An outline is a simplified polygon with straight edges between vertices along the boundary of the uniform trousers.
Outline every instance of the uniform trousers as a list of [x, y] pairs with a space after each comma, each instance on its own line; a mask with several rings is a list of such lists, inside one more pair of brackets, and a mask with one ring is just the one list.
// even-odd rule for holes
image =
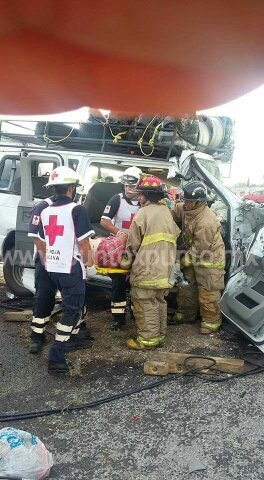
[[111, 298], [111, 310], [113, 317], [114, 321], [117, 322], [120, 320], [125, 320], [126, 302], [126, 275], [117, 273], [119, 274], [111, 274], [112, 283]]
[[31, 334], [30, 336], [32, 340], [43, 338], [45, 330], [50, 318], [51, 312], [53, 311], [55, 303], [55, 297], [57, 288], [50, 275], [46, 270], [42, 263], [41, 259], [38, 254], [35, 261], [35, 293], [33, 307], [33, 318], [31, 324]]
[[80, 324], [82, 321], [82, 312], [85, 302], [85, 280], [83, 277], [81, 266], [79, 262], [75, 262], [73, 266], [70, 274], [64, 273], [57, 273], [51, 272], [50, 276], [56, 287], [61, 292], [62, 304], [62, 317], [57, 323], [55, 338], [49, 352], [49, 361], [56, 362], [61, 362], [65, 361], [65, 356], [66, 342], [74, 335], [78, 335]]

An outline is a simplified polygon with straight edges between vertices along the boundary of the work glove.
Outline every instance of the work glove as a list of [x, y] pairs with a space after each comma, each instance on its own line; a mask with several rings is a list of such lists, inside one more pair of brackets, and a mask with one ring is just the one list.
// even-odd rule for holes
[[129, 259], [126, 253], [124, 253], [123, 255], [122, 253], [122, 258], [120, 264], [120, 268], [122, 269], [129, 270], [131, 268], [133, 261], [133, 259], [131, 255]]
[[86, 267], [86, 272], [87, 278], [91, 278], [90, 277], [95, 275], [97, 273], [96, 270], [95, 266], [93, 265], [90, 267]]
[[192, 259], [188, 253], [187, 253], [181, 258], [180, 263], [181, 268], [183, 268], [188, 267], [192, 265]]

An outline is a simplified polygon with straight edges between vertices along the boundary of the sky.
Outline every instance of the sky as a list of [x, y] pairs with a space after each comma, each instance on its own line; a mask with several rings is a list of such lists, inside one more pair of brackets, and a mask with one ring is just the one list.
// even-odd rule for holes
[[[264, 183], [264, 170], [263, 153], [261, 143], [264, 132], [264, 85], [254, 91], [227, 104], [210, 109], [197, 112], [209, 115], [229, 116], [234, 119], [236, 123], [235, 132], [235, 148], [232, 165], [222, 165], [221, 170], [223, 177], [223, 182], [228, 185], [232, 185], [250, 180], [251, 183], [261, 184]], [[55, 115], [30, 117], [16, 117], [16, 119], [47, 120], [70, 122], [86, 121], [90, 112], [87, 106], [75, 111]], [[2, 116], [3, 120], [10, 117]]]
[[[264, 153], [262, 149], [261, 143], [264, 133], [264, 84], [263, 86], [242, 97], [239, 98], [227, 104], [208, 110], [202, 111], [208, 115], [225, 115], [234, 119], [236, 123], [235, 132], [235, 149], [230, 174], [230, 178], [224, 178], [224, 183], [228, 185], [233, 185], [237, 183], [249, 180], [252, 183], [260, 184], [264, 183], [264, 166], [263, 157]], [[222, 167], [222, 173], [224, 177], [228, 172], [229, 168]]]

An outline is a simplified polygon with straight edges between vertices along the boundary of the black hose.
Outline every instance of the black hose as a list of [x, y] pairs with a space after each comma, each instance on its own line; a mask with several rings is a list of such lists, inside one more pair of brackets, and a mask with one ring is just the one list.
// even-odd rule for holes
[[[17, 298], [7, 299], [0, 302], [0, 308], [13, 310], [18, 311], [24, 311], [25, 309], [25, 307], [31, 307], [32, 309], [33, 299], [22, 299], [18, 297]], [[17, 303], [20, 302], [24, 305], [19, 307], [14, 305], [13, 304], [13, 303]]]
[[[0, 422], [7, 422], [17, 420], [21, 420], [38, 417], [46, 416], [54, 414], [61, 413], [64, 411], [71, 411], [80, 410], [86, 408], [93, 408], [100, 405], [137, 393], [139, 393], [142, 391], [151, 389], [173, 380], [175, 376], [170, 376], [163, 379], [153, 383], [110, 396], [91, 402], [79, 405], [72, 406], [68, 406], [64, 408], [56, 408], [56, 409], [32, 412], [21, 414], [12, 414], [8, 415], [0, 416]], [[185, 375], [190, 372], [185, 372], [176, 376], [176, 378]], [[200, 369], [205, 368], [204, 366]]]
[[23, 479], [22, 477], [12, 476], [0, 476], [0, 479], [9, 480], [23, 480]]
[[[264, 372], [264, 364], [260, 365], [246, 359], [245, 356], [250, 355], [255, 355], [262, 354], [262, 352], [245, 352], [245, 354], [240, 358], [250, 365], [256, 366], [251, 370], [245, 372], [233, 374], [224, 370], [217, 368], [217, 371], [220, 373], [230, 375], [226, 377], [212, 377], [212, 375], [207, 375], [209, 376], [205, 379], [210, 382], [223, 382], [232, 379], [247, 376]], [[202, 375], [196, 372], [193, 372], [190, 368], [188, 364], [189, 359], [197, 358], [209, 360], [214, 360], [209, 357], [197, 356], [191, 356], [184, 359], [184, 364], [188, 371], [192, 373], [196, 377], [200, 379], [205, 380], [204, 374]], [[216, 362], [214, 361], [214, 364], [209, 367], [210, 370]], [[208, 369], [208, 367], [203, 367], [203, 369]]]
[[[68, 412], [91, 408], [117, 400], [146, 390], [150, 390], [164, 384], [181, 377], [190, 375], [191, 374], [204, 381], [216, 381], [220, 382], [229, 380], [236, 378], [264, 372], [264, 364], [260, 365], [246, 359], [246, 355], [255, 355], [263, 353], [261, 352], [247, 352], [241, 357], [245, 362], [256, 367], [256, 368], [246, 372], [235, 374], [217, 369], [220, 373], [229, 375], [230, 376], [219, 378], [212, 378], [212, 376], [199, 375], [199, 371], [207, 369], [211, 369], [215, 366], [216, 362], [213, 358], [200, 356], [190, 356], [185, 359], [184, 364], [187, 369], [187, 371], [180, 374], [167, 376], [167, 377], [147, 385], [131, 389], [127, 391], [120, 393], [91, 402], [73, 406], [67, 406], [63, 408], [59, 408], [48, 410], [32, 412], [28, 412], [20, 414], [9, 414], [0, 416], [0, 422], [7, 422], [23, 420], [51, 415], [68, 411]], [[197, 358], [207, 360], [212, 363], [209, 365], [204, 365], [200, 367], [192, 368], [188, 365], [188, 360], [193, 360]]]
[[0, 308], [2, 308], [6, 310], [19, 311], [23, 311], [26, 309], [24, 308], [18, 307], [11, 305], [5, 304], [4, 302], [0, 302]]

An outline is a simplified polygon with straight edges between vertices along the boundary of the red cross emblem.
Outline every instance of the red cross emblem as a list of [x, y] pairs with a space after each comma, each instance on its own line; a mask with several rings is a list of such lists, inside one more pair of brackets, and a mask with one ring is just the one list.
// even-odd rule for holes
[[62, 225], [57, 225], [57, 220], [58, 216], [56, 215], [50, 215], [49, 218], [49, 224], [45, 226], [44, 225], [45, 235], [49, 237], [49, 246], [53, 246], [57, 236], [62, 236], [64, 231], [64, 226]]
[[36, 226], [40, 224], [39, 223], [40, 217], [36, 215], [34, 215], [32, 220], [32, 224]]
[[128, 221], [122, 221], [122, 227], [120, 228], [128, 229], [130, 228], [132, 221], [135, 215], [135, 213], [133, 213], [132, 215], [131, 213], [130, 220]]
[[51, 175], [51, 179], [54, 180], [57, 176], [58, 178], [58, 174], [55, 172], [54, 171]]

